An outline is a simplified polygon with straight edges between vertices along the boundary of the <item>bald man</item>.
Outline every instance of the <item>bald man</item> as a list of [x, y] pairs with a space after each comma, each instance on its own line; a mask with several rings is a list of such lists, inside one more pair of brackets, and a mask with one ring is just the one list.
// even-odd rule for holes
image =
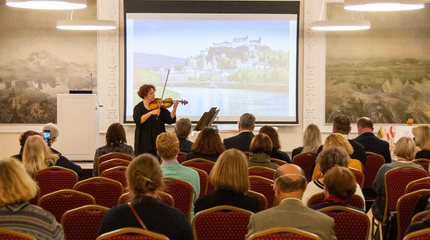
[[279, 203], [279, 205], [255, 214], [251, 216], [248, 226], [248, 232], [245, 239], [247, 239], [254, 233], [276, 227], [294, 227], [317, 235], [322, 239], [328, 240], [337, 239], [334, 232], [334, 219], [322, 213], [309, 208], [303, 204], [301, 200], [307, 185], [307, 182], [303, 171], [299, 166], [292, 164], [286, 164], [279, 167], [276, 171], [274, 177], [275, 182], [274, 186], [275, 196]]

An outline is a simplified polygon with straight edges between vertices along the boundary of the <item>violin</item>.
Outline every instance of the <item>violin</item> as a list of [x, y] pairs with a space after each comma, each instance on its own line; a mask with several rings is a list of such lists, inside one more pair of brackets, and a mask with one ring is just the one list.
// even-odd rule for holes
[[[155, 100], [149, 103], [149, 107], [152, 111], [153, 110], [160, 108], [170, 108], [173, 104], [174, 100], [171, 99], [173, 98], [167, 98], [163, 100], [162, 100], [159, 98], [155, 98]], [[188, 101], [184, 100], [179, 100], [180, 103], [184, 105], [188, 104]]]

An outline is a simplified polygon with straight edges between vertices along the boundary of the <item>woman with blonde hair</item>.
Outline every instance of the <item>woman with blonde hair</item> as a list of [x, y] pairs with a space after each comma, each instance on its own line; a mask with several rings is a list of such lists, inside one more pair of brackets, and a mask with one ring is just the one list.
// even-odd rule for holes
[[270, 138], [272, 142], [273, 146], [272, 148], [272, 152], [270, 153], [270, 157], [273, 158], [279, 159], [289, 163], [291, 163], [291, 160], [286, 152], [280, 151], [281, 145], [280, 146], [279, 136], [275, 128], [274, 128], [270, 126], [266, 125], [262, 127], [261, 127], [259, 131], [259, 133], [263, 133], [267, 134]]
[[166, 205], [157, 200], [158, 191], [163, 190], [164, 184], [162, 179], [163, 175], [157, 158], [149, 153], [145, 153], [138, 156], [132, 160], [126, 171], [126, 176], [130, 192], [131, 202], [119, 205], [110, 209], [105, 215], [99, 228], [98, 235], [122, 228], [129, 227], [141, 228], [162, 234], [173, 240], [193, 240], [193, 235], [190, 225], [184, 214], [179, 210]]
[[27, 138], [25, 143], [23, 153], [23, 165], [29, 175], [32, 176], [37, 172], [55, 164], [59, 158], [59, 156], [53, 153], [43, 138], [39, 135], [34, 135]]
[[218, 158], [225, 150], [225, 147], [217, 130], [209, 127], [206, 127], [199, 133], [195, 141], [192, 145], [190, 153], [187, 153], [185, 160], [190, 160], [196, 158], [202, 158], [216, 162]]
[[321, 134], [320, 130], [318, 126], [314, 124], [309, 124], [306, 128], [304, 132], [303, 139], [303, 146], [292, 150], [292, 158], [298, 154], [310, 152], [311, 153], [317, 153], [318, 148], [322, 145], [322, 141]]
[[209, 176], [209, 181], [215, 186], [216, 191], [210, 194], [198, 198], [195, 204], [195, 213], [213, 207], [221, 205], [230, 205], [251, 211], [255, 213], [259, 211], [259, 203], [258, 198], [254, 196], [246, 195], [250, 187], [248, 177], [248, 164], [246, 155], [242, 152], [236, 149], [230, 149], [222, 153], [216, 162]]
[[430, 127], [426, 125], [421, 125], [423, 126], [419, 126], [412, 128], [412, 132], [414, 136], [416, 145], [417, 145], [421, 150], [416, 153], [415, 159], [423, 158], [428, 159], [430, 159]]
[[14, 158], [0, 160], [0, 227], [7, 228], [32, 235], [38, 239], [49, 240], [53, 239], [58, 240], [64, 239], [62, 227], [58, 222], [57, 224], [55, 217], [50, 213], [37, 206], [29, 204], [29, 200], [34, 198], [37, 193], [37, 185], [32, 178], [28, 175], [20, 162]]

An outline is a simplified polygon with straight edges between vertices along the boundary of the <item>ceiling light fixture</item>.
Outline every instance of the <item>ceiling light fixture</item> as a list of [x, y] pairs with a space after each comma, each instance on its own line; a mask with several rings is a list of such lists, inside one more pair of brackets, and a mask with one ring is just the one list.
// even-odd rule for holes
[[6, 0], [6, 5], [8, 6], [20, 8], [47, 10], [58, 10], [79, 9], [86, 8], [87, 6], [87, 1], [85, 0]]
[[344, 5], [344, 9], [348, 10], [359, 11], [392, 11], [411, 10], [420, 9], [424, 8], [424, 0], [345, 0]]

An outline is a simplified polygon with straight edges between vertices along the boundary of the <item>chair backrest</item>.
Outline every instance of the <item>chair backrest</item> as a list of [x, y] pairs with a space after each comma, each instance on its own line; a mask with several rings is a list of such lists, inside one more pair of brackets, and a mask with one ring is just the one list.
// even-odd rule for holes
[[411, 215], [412, 214], [415, 207], [416, 203], [420, 196], [424, 195], [425, 194], [430, 194], [430, 189], [426, 190], [420, 190], [410, 193], [408, 193], [402, 196], [398, 199], [396, 208], [397, 214], [397, 231], [398, 231], [397, 235], [398, 239], [403, 239], [403, 237], [410, 223]]
[[385, 164], [385, 158], [381, 155], [370, 152], [366, 152], [366, 164], [364, 168], [364, 178], [365, 176], [363, 188], [365, 189], [368, 188], [372, 188], [375, 178], [380, 167], [384, 164]]
[[106, 233], [103, 234], [96, 238], [96, 240], [170, 240], [166, 236], [161, 234], [139, 228], [127, 227], [129, 228], [123, 228]]
[[123, 166], [127, 167], [130, 163], [131, 161], [126, 160], [117, 158], [113, 158], [115, 159], [112, 159], [105, 161], [98, 165], [98, 173], [99, 177], [105, 170], [115, 167], [119, 166]]
[[430, 189], [430, 177], [426, 177], [412, 181], [409, 183], [408, 184], [405, 189], [405, 193], [408, 193], [423, 189]]
[[273, 175], [274, 177], [275, 170], [267, 167], [259, 166], [253, 166], [248, 168], [249, 175], [259, 176], [267, 178], [271, 180], [273, 180]]
[[70, 240], [92, 239], [96, 239], [98, 235], [98, 230], [101, 223], [106, 213], [109, 209], [105, 207], [97, 205], [86, 205], [68, 211], [64, 213], [61, 219], [61, 223], [65, 237], [65, 239]]
[[165, 187], [164, 191], [172, 196], [174, 200], [175, 208], [177, 208], [182, 211], [189, 221], [191, 220], [191, 211], [193, 196], [193, 188], [191, 184], [187, 182], [180, 179], [169, 177], [163, 177], [163, 180], [166, 186]]
[[200, 181], [200, 193], [199, 197], [202, 196], [206, 195], [208, 187], [208, 181], [209, 183], [208, 176], [208, 175], [204, 170], [188, 166], [188, 167], [193, 169], [198, 172]]
[[197, 168], [203, 170], [209, 175], [215, 163], [212, 161], [206, 159], [200, 158], [196, 158], [194, 159], [188, 160], [183, 162], [182, 165], [189, 167], [192, 167]]
[[414, 232], [412, 232], [405, 236], [406, 237], [402, 240], [423, 240], [430, 239], [430, 228], [426, 228], [426, 229], [419, 230]]
[[115, 180], [121, 183], [125, 189], [127, 186], [127, 179], [125, 174], [127, 169], [127, 167], [123, 166], [118, 166], [116, 167], [115, 167], [104, 170], [100, 176], [103, 177]]
[[38, 185], [37, 188], [37, 193], [35, 197], [29, 200], [29, 203], [33, 205], [37, 205], [37, 203], [40, 197], [40, 189]]
[[240, 208], [225, 205], [221, 205], [198, 212], [194, 217], [192, 222], [192, 226], [195, 240], [217, 240], [221, 239], [226, 240], [245, 239], [245, 236], [248, 230], [247, 228], [250, 216], [254, 213]]
[[[346, 204], [348, 205], [362, 209], [364, 209], [364, 202], [361, 196], [357, 195], [358, 194], [354, 194], [346, 200]], [[312, 206], [320, 204], [324, 202], [325, 196], [324, 192], [320, 192], [322, 193], [317, 193], [311, 196], [308, 201], [307, 204], [307, 206]]]
[[284, 161], [279, 159], [274, 158], [270, 158], [270, 160], [271, 162], [279, 165], [280, 166], [285, 165], [283, 164], [287, 164], [288, 163]]
[[384, 176], [385, 191], [386, 199], [383, 222], [384, 225], [386, 217], [389, 211], [396, 211], [397, 202], [400, 197], [404, 195], [405, 189], [408, 183], [414, 180], [429, 176], [425, 170], [416, 167], [410, 166], [401, 166], [387, 171]]
[[359, 184], [360, 188], [363, 189], [364, 183], [365, 182], [365, 178], [364, 174], [360, 171], [354, 168], [349, 168], [354, 175], [358, 184]]
[[263, 194], [250, 190], [248, 190], [247, 194], [250, 195], [258, 197], [260, 207], [260, 211], [267, 209], [268, 205], [268, 202], [266, 198]]
[[74, 190], [65, 189], [61, 190], [47, 194], [41, 197], [38, 202], [39, 206], [53, 214], [56, 218], [57, 222], [61, 222], [61, 218], [63, 214], [69, 210], [86, 205], [96, 204], [94, 197], [88, 194]]
[[289, 227], [277, 227], [269, 229], [263, 231], [252, 234], [248, 239], [249, 240], [321, 240], [321, 238], [316, 235], [312, 233], [295, 228]]
[[177, 156], [177, 160], [180, 164], [185, 161], [186, 155], [186, 153], [184, 152], [179, 152]]
[[[161, 202], [169, 206], [174, 207], [174, 201], [173, 197], [169, 194], [161, 191], [156, 192], [158, 193], [157, 199]], [[118, 205], [122, 204], [127, 203], [130, 201], [130, 193], [128, 192], [123, 194], [122, 194], [118, 200]]]
[[307, 205], [308, 207], [311, 206], [317, 205], [323, 203], [324, 199], [325, 199], [325, 195], [324, 192], [319, 192], [321, 193], [317, 193], [311, 196], [308, 200]]
[[252, 153], [249, 151], [242, 151], [246, 156], [248, 159], [249, 157]]
[[324, 208], [318, 210], [333, 218], [335, 222], [334, 230], [336, 236], [338, 240], [363, 240], [368, 239], [368, 236], [370, 228], [370, 220], [368, 216], [364, 213], [360, 211], [350, 208], [342, 206], [332, 206]]
[[305, 173], [306, 175], [307, 180], [310, 181], [312, 173], [310, 173], [311, 168], [314, 163], [316, 158], [316, 154], [315, 153], [311, 153], [307, 152], [309, 153], [302, 153], [297, 155], [292, 159], [292, 163], [297, 165], [301, 167]]
[[411, 162], [413, 162], [422, 166], [424, 169], [425, 170], [429, 173], [429, 167], [430, 159], [422, 158], [418, 158], [420, 159], [416, 159]]
[[421, 212], [420, 212], [414, 215], [411, 220], [411, 224], [416, 222], [423, 221], [425, 219], [426, 219], [430, 212], [430, 210], [426, 210]]
[[274, 181], [260, 176], [249, 176], [250, 186], [250, 190], [263, 194], [266, 198], [268, 202], [268, 208], [270, 208], [274, 205], [275, 197], [274, 191], [273, 188]]
[[87, 193], [94, 197], [97, 205], [104, 206], [110, 208], [117, 205], [119, 197], [123, 194], [124, 190], [123, 189], [123, 185], [118, 181], [103, 177], [93, 177], [88, 179], [77, 182], [73, 188], [73, 189], [82, 192]]
[[0, 227], [0, 240], [36, 240], [36, 238], [28, 234], [24, 233], [14, 230], [6, 228]]
[[35, 173], [34, 178], [38, 185], [40, 189], [40, 196], [53, 192], [64, 189], [72, 189], [74, 185], [78, 182], [78, 177], [77, 173], [72, 170], [62, 167], [56, 166], [52, 166], [39, 171]]
[[103, 155], [99, 157], [97, 161], [97, 165], [99, 165], [105, 161], [116, 158], [118, 158], [130, 161], [133, 160], [133, 157], [130, 155], [124, 153], [118, 152], [112, 152]]

